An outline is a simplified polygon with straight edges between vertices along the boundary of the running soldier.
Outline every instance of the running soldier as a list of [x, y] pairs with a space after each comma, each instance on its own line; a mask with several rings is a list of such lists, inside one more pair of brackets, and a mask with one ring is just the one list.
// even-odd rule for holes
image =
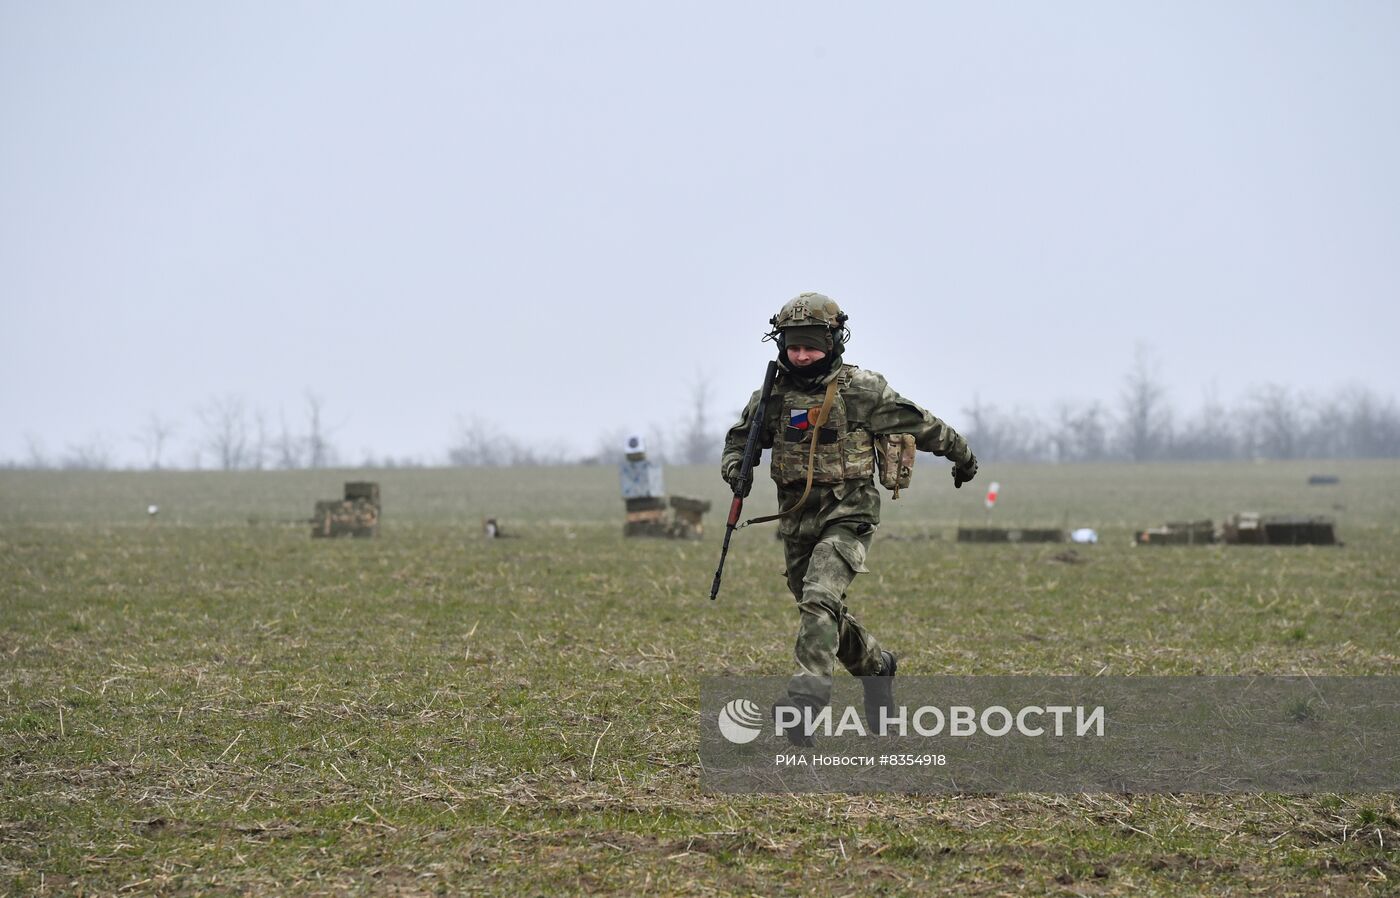
[[[872, 732], [879, 729], [879, 710], [893, 707], [893, 681], [898, 662], [849, 612], [845, 604], [846, 590], [857, 573], [867, 573], [866, 558], [880, 516], [880, 497], [876, 489], [877, 447], [881, 449], [881, 481], [888, 487], [906, 486], [914, 448], [950, 458], [955, 488], [975, 477], [978, 462], [965, 441], [952, 427], [894, 391], [882, 375], [842, 361], [848, 336], [847, 316], [829, 296], [805, 292], [783, 306], [764, 339], [777, 342], [779, 370], [762, 428], [762, 446], [772, 449], [771, 474], [777, 485], [780, 536], [784, 539], [787, 585], [796, 599], [800, 617], [795, 649], [798, 670], [787, 687], [789, 706], [815, 712], [829, 703], [836, 661], [863, 681], [867, 721]], [[739, 421], [727, 432], [721, 473], [734, 488], [759, 392], [755, 392]], [[811, 746], [813, 740], [794, 727], [784, 732], [795, 745]], [[902, 483], [885, 476], [890, 471], [902, 472]]]

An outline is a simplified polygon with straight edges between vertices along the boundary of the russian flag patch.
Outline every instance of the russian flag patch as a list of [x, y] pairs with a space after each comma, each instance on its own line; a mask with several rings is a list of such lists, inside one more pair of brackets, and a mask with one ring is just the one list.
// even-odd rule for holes
[[805, 409], [790, 409], [790, 415], [789, 426], [798, 430], [806, 430], [810, 427], [809, 410]]

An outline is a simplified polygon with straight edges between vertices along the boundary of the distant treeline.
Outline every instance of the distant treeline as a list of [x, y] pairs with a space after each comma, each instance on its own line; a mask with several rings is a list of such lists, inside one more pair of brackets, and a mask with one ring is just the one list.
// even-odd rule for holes
[[332, 442], [322, 397], [308, 391], [301, 420], [293, 425], [281, 411], [275, 420], [262, 409], [251, 407], [240, 397], [233, 395], [215, 396], [195, 409], [191, 421], [186, 422], [152, 411], [124, 442], [138, 446], [143, 462], [135, 465], [119, 462], [118, 444], [100, 433], [82, 442], [69, 444], [63, 451], [52, 455], [38, 436], [27, 435], [28, 450], [25, 458], [3, 462], [3, 468], [101, 470], [118, 468], [255, 470], [335, 467], [342, 461]]
[[1129, 391], [1112, 407], [1100, 402], [1058, 405], [1049, 417], [1020, 411], [1005, 411], [980, 401], [963, 410], [963, 432], [981, 458], [1009, 461], [1082, 462], [1117, 460], [1123, 461], [1342, 458], [1400, 458], [1400, 410], [1393, 399], [1380, 397], [1365, 388], [1344, 389], [1327, 398], [1315, 398], [1278, 385], [1264, 385], [1231, 404], [1210, 400], [1189, 416], [1181, 416], [1164, 401], [1160, 391]]
[[[1116, 402], [1059, 403], [1048, 416], [1018, 409], [1007, 411], [977, 399], [957, 417], [947, 416], [984, 460], [1050, 462], [1339, 458], [1400, 458], [1400, 410], [1395, 400], [1356, 385], [1320, 399], [1273, 383], [1253, 388], [1231, 405], [1210, 397], [1191, 415], [1181, 415], [1166, 401], [1166, 390], [1140, 354]], [[434, 457], [395, 457], [367, 452], [351, 460], [335, 448], [322, 399], [308, 392], [299, 424], [293, 427], [282, 413], [275, 420], [232, 395], [215, 398], [198, 408], [187, 431], [175, 421], [152, 413], [130, 439], [142, 448], [144, 465], [119, 464], [112, 444], [98, 435], [52, 456], [31, 435], [27, 457], [0, 462], [6, 468], [96, 470], [124, 467], [243, 470], [342, 467], [514, 466], [616, 463], [631, 432], [620, 428], [599, 435], [592, 450], [581, 453], [562, 442], [547, 444], [521, 439], [480, 418], [460, 419], [445, 454]], [[710, 406], [709, 386], [701, 377], [692, 389], [689, 419], [669, 426], [650, 424], [643, 433], [651, 459], [678, 464], [711, 464], [719, 461], [724, 430], [705, 412]], [[186, 437], [177, 456], [174, 441], [177, 433]]]

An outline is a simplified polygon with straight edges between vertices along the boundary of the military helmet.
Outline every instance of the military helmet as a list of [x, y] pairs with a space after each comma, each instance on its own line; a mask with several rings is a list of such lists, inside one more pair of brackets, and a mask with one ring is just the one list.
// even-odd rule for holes
[[802, 339], [805, 345], [817, 345], [816, 341], [819, 337], [822, 348], [830, 352], [840, 353], [849, 335], [846, 323], [848, 317], [834, 300], [823, 294], [812, 292], [804, 292], [786, 303], [779, 312], [769, 319], [773, 329], [766, 338], [777, 340], [781, 351], [787, 343], [787, 338], [794, 340]]
[[786, 303], [778, 313], [770, 319], [770, 323], [779, 330], [791, 327], [806, 326], [824, 326], [834, 329], [843, 327], [847, 317], [833, 299], [820, 293], [804, 292]]

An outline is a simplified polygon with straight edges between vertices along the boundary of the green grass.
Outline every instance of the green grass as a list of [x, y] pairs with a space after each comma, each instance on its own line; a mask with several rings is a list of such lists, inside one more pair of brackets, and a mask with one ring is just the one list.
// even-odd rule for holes
[[[736, 537], [719, 602], [705, 600], [719, 544], [714, 530], [700, 544], [622, 540], [615, 474], [609, 469], [377, 472], [386, 502], [380, 540], [312, 541], [300, 519], [356, 472], [102, 474], [0, 473], [0, 889], [10, 894], [552, 894], [1004, 894], [1389, 894], [1400, 888], [1400, 806], [1395, 795], [719, 796], [699, 790], [697, 704], [699, 676], [788, 674], [795, 618], [772, 531], [749, 529]], [[1400, 464], [988, 467], [970, 487], [954, 493], [941, 466], [921, 466], [909, 494], [886, 507], [886, 523], [849, 601], [860, 619], [901, 655], [901, 674], [1400, 674]], [[1220, 517], [1233, 510], [1335, 514], [1344, 548], [1129, 547], [1130, 530], [1170, 519]], [[980, 494], [992, 478], [1003, 484], [994, 523], [1096, 526], [1105, 542], [1076, 550], [1082, 564], [1055, 561], [1063, 546], [962, 546], [951, 540], [955, 525], [985, 520]], [[670, 469], [669, 488], [725, 502], [723, 486], [709, 469]], [[478, 537], [480, 517], [492, 514], [520, 538], [490, 542]], [[1307, 473], [1340, 473], [1340, 488], [1305, 487]], [[157, 522], [144, 520], [147, 502], [163, 507]], [[763, 484], [750, 507], [772, 507]]]

